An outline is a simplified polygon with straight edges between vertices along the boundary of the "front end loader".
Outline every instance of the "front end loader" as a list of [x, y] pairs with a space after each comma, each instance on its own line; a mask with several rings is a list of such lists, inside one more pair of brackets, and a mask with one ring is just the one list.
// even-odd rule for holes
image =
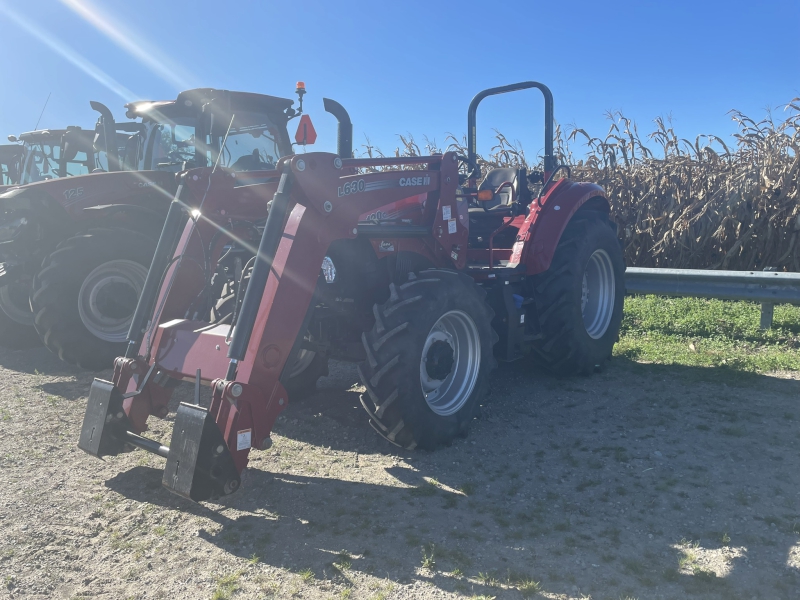
[[[433, 449], [465, 434], [480, 402], [485, 398], [496, 361], [529, 360], [556, 374], [590, 373], [609, 358], [620, 326], [624, 293], [622, 255], [602, 188], [555, 177], [568, 169], [556, 163], [553, 154], [552, 95], [547, 87], [534, 81], [481, 91], [470, 104], [468, 153], [402, 158], [353, 159], [349, 116], [340, 105], [326, 99], [326, 109], [341, 121], [338, 154], [317, 152], [284, 157], [256, 183], [236, 187], [237, 175], [228, 169], [208, 167], [182, 172], [133, 320], [126, 355], [115, 359], [113, 381], [93, 381], [78, 447], [99, 458], [137, 447], [166, 457], [163, 486], [193, 501], [213, 499], [238, 490], [250, 451], [269, 449], [274, 422], [290, 401], [309, 391], [330, 358], [357, 362], [365, 392], [360, 398], [371, 425], [385, 440], [407, 449]], [[474, 125], [478, 105], [486, 96], [534, 88], [545, 96], [545, 152], [542, 172], [496, 168], [483, 176], [477, 157]], [[195, 401], [179, 404], [169, 447], [144, 437], [149, 416], [165, 418], [172, 391], [181, 380], [195, 382]], [[210, 386], [211, 400], [201, 399], [201, 385]]]

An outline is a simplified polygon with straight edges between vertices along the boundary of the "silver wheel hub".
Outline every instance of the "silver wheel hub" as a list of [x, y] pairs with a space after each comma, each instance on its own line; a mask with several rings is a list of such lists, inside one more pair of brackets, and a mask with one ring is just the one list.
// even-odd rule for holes
[[34, 322], [34, 316], [30, 308], [28, 300], [29, 287], [28, 284], [12, 284], [0, 287], [0, 310], [8, 317], [15, 322], [27, 326], [33, 326]]
[[79, 292], [78, 303], [80, 317], [84, 325], [91, 334], [104, 341], [115, 343], [126, 341], [131, 320], [147, 274], [147, 268], [133, 261], [120, 259], [107, 262], [94, 269], [84, 281]]
[[584, 325], [589, 336], [594, 339], [600, 339], [606, 332], [612, 319], [615, 301], [615, 276], [612, 261], [606, 250], [598, 249], [592, 254], [587, 263], [582, 277], [581, 308]]
[[446, 313], [439, 318], [430, 331], [423, 346], [420, 364], [420, 384], [427, 403], [433, 412], [441, 416], [449, 416], [459, 411], [468, 400], [476, 384], [480, 368], [481, 355], [480, 338], [476, 324], [470, 316], [463, 311], [455, 310]]

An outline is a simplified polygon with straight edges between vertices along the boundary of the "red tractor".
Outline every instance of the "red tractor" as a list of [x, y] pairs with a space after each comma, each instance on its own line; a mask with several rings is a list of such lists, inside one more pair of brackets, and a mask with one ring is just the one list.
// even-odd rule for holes
[[[24, 163], [23, 174], [36, 171], [35, 182], [0, 193], [0, 344], [19, 348], [39, 339], [63, 360], [89, 369], [103, 368], [124, 351], [130, 322], [176, 185], [174, 173], [186, 168], [218, 163], [240, 171], [272, 169], [278, 158], [293, 152], [285, 124], [296, 115], [291, 101], [265, 95], [209, 89], [184, 91], [173, 101], [137, 102], [126, 105], [128, 118], [136, 122], [116, 123], [110, 110], [96, 101], [91, 106], [101, 114], [95, 131], [83, 131], [82, 145], [69, 141], [57, 157], [48, 146]], [[103, 158], [90, 169], [72, 164], [76, 153], [90, 164], [93, 151]], [[63, 170], [65, 176], [52, 179]]]
[[69, 126], [65, 129], [51, 129], [37, 130], [23, 133], [18, 136], [11, 135], [7, 138], [13, 142], [21, 142], [17, 166], [17, 177], [9, 183], [16, 185], [26, 185], [35, 182], [91, 173], [97, 167], [99, 157], [94, 149], [95, 130], [83, 130], [77, 126]]
[[[329, 358], [356, 361], [366, 393], [360, 399], [376, 432], [399, 447], [432, 449], [464, 434], [488, 388], [496, 360], [533, 360], [557, 374], [590, 373], [610, 357], [620, 326], [624, 298], [623, 259], [606, 197], [600, 186], [556, 178], [566, 167], [556, 164], [553, 153], [553, 105], [550, 90], [538, 82], [527, 82], [481, 91], [468, 108], [468, 156], [453, 153], [409, 158], [352, 159], [350, 118], [340, 104], [324, 101], [340, 122], [338, 154], [312, 153], [286, 156], [258, 183], [236, 187], [237, 175], [225, 169], [203, 168], [183, 172], [132, 322], [127, 354], [115, 360], [113, 381], [93, 381], [78, 446], [96, 456], [114, 455], [133, 445], [166, 457], [163, 485], [196, 502], [236, 491], [251, 449], [269, 449], [271, 429], [279, 413], [323, 374]], [[487, 96], [531, 88], [539, 89], [545, 97], [545, 152], [542, 172], [496, 168], [482, 176], [476, 154], [475, 122], [478, 105]], [[174, 385], [183, 380], [195, 381], [195, 403], [180, 403], [169, 448], [142, 436], [149, 416], [165, 417]], [[211, 385], [210, 405], [201, 406], [200, 384]]]

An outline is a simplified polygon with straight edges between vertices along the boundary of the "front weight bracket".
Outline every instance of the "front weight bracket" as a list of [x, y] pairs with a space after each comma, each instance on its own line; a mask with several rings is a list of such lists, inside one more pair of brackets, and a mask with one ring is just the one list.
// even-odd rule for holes
[[207, 410], [196, 405], [181, 402], [177, 413], [162, 483], [167, 489], [183, 497], [197, 502], [216, 498], [233, 493], [240, 487], [241, 479], [225, 440], [215, 420]]
[[127, 432], [130, 428], [130, 422], [123, 409], [123, 394], [113, 383], [103, 380], [95, 379], [92, 384], [83, 423], [78, 442], [78, 447], [90, 454], [99, 458], [120, 454], [125, 450]]

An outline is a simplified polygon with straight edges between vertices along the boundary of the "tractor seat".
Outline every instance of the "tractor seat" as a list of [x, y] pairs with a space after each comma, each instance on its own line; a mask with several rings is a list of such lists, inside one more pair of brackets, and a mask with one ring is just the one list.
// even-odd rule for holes
[[505, 182], [511, 182], [511, 186], [506, 186], [490, 201], [475, 201], [469, 209], [470, 216], [507, 214], [512, 212], [512, 197], [519, 200], [519, 170], [514, 168], [496, 168], [489, 172], [479, 186], [478, 190], [495, 190]]

